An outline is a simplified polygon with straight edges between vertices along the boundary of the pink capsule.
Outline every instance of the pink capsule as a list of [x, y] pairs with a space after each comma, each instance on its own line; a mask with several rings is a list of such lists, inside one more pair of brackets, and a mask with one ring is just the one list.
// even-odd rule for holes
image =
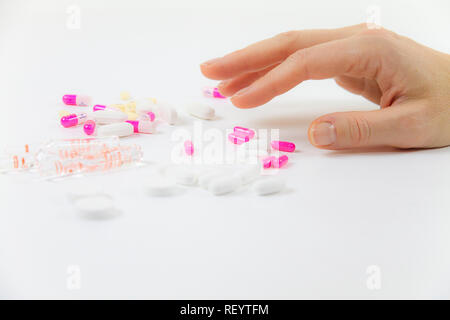
[[222, 95], [216, 87], [205, 86], [202, 91], [204, 96], [214, 98], [218, 98], [225, 99], [226, 97]]
[[272, 166], [272, 162], [276, 160], [276, 157], [274, 156], [270, 156], [262, 159], [263, 168], [267, 169], [271, 167]]
[[278, 158], [273, 159], [272, 164], [273, 167], [276, 168], [281, 168], [287, 164], [288, 162], [288, 157], [287, 155], [283, 155]]
[[294, 152], [296, 147], [294, 143], [283, 141], [272, 141], [271, 144], [272, 148], [276, 150], [279, 150], [285, 152]]
[[81, 106], [88, 106], [90, 103], [91, 105], [91, 99], [89, 96], [79, 95], [64, 95], [62, 99], [64, 103], [64, 104], [68, 105]]
[[247, 128], [237, 126], [235, 127], [234, 128], [234, 133], [239, 135], [242, 136], [246, 136], [250, 138], [248, 139], [252, 139], [255, 135], [255, 131], [252, 130]]
[[147, 112], [146, 115], [148, 118], [148, 120], [153, 122], [155, 119], [155, 113], [150, 111], [151, 112]]
[[95, 121], [91, 120], [87, 120], [84, 125], [83, 128], [84, 132], [88, 135], [93, 135], [95, 133], [96, 129], [96, 125]]
[[128, 120], [125, 122], [127, 122], [133, 125], [135, 134], [136, 133], [154, 133], [155, 129], [155, 126], [153, 122], [146, 120]]
[[187, 155], [191, 156], [194, 152], [194, 148], [193, 144], [191, 140], [186, 140], [184, 143], [185, 151]]
[[78, 114], [73, 113], [66, 116], [63, 116], [60, 121], [61, 121], [61, 125], [66, 128], [71, 127], [84, 123], [87, 119], [87, 115], [86, 113], [82, 113]]
[[242, 136], [238, 134], [232, 133], [231, 132], [228, 136], [228, 138], [231, 142], [235, 144], [240, 145], [244, 143], [249, 141], [249, 137], [247, 136]]

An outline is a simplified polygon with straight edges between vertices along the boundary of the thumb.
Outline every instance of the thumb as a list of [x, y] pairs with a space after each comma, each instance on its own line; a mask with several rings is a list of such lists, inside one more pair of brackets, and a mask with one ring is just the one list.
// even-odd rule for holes
[[311, 143], [315, 146], [321, 148], [334, 150], [378, 146], [391, 146], [403, 148], [419, 147], [422, 143], [421, 138], [420, 125], [415, 125], [411, 119], [418, 119], [417, 114], [412, 108], [404, 108], [407, 106], [393, 106], [384, 109], [372, 111], [350, 112], [342, 112], [325, 115], [313, 121], [308, 131], [308, 136]]

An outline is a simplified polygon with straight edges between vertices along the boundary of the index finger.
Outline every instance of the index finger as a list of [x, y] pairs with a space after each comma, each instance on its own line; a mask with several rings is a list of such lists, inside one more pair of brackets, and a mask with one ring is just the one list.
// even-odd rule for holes
[[308, 30], [285, 32], [273, 37], [253, 44], [243, 49], [228, 54], [223, 57], [210, 60], [200, 65], [202, 73], [208, 78], [216, 80], [222, 80], [229, 79], [248, 72], [256, 72], [281, 62], [293, 53], [300, 49], [307, 48], [325, 42], [346, 38], [352, 36], [366, 26], [361, 24], [348, 27], [336, 29]]

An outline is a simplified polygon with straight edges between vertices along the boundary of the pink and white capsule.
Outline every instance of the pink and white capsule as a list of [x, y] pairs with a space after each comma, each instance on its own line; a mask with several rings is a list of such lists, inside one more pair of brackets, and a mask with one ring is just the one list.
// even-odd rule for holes
[[64, 95], [62, 99], [64, 103], [64, 104], [68, 105], [79, 106], [87, 106], [91, 104], [91, 99], [89, 96], [83, 95]]
[[286, 155], [284, 155], [277, 158], [272, 161], [272, 166], [275, 168], [281, 168], [285, 166], [288, 162], [288, 156]]
[[234, 128], [234, 133], [242, 136], [246, 136], [250, 138], [248, 139], [252, 139], [255, 135], [255, 131], [252, 130], [247, 128], [237, 126], [235, 127]]
[[270, 168], [272, 165], [273, 161], [276, 161], [276, 157], [274, 156], [270, 156], [262, 159], [263, 168], [266, 169]]
[[94, 120], [87, 120], [83, 126], [83, 131], [84, 131], [86, 135], [93, 135], [96, 131], [96, 124]]
[[87, 119], [87, 115], [86, 113], [82, 113], [78, 114], [73, 113], [62, 117], [60, 121], [62, 126], [66, 128], [72, 127], [84, 123]]
[[202, 91], [204, 96], [208, 97], [215, 98], [225, 99], [226, 97], [222, 95], [216, 87], [205, 86]]
[[238, 134], [232, 133], [231, 132], [228, 136], [228, 138], [231, 142], [235, 144], [240, 145], [244, 143], [249, 141], [249, 137], [247, 136], [242, 136]]
[[186, 140], [184, 143], [185, 150], [186, 154], [190, 156], [193, 155], [194, 151], [194, 146], [191, 140]]
[[156, 117], [154, 112], [151, 111], [149, 112], [144, 113], [141, 117], [143, 120], [150, 121], [152, 122], [156, 120], [155, 119]]
[[132, 124], [134, 129], [134, 132], [137, 133], [148, 133], [146, 134], [154, 133], [155, 129], [155, 125], [153, 122], [146, 120], [139, 120], [141, 121], [135, 120], [128, 120], [125, 122]]
[[285, 152], [294, 152], [296, 147], [294, 143], [283, 141], [273, 141], [272, 140], [271, 145], [273, 149]]

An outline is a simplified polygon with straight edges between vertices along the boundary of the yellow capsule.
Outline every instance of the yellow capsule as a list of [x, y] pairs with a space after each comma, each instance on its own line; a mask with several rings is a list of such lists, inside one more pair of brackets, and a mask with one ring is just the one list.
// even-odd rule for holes
[[125, 91], [124, 91], [120, 93], [120, 99], [124, 101], [130, 100], [131, 98], [131, 96], [129, 92]]
[[70, 114], [70, 112], [66, 110], [62, 110], [60, 111], [59, 111], [58, 115], [59, 119]]
[[134, 103], [129, 103], [127, 104], [126, 105], [125, 110], [126, 112], [130, 112], [135, 113], [136, 111], [136, 104]]
[[128, 116], [128, 120], [137, 120], [138, 118], [138, 114], [134, 112], [126, 112], [127, 116]]

